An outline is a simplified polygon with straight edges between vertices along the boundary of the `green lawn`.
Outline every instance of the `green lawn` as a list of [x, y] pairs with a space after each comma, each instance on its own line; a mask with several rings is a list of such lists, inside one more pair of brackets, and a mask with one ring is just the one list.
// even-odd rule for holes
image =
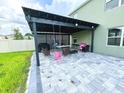
[[32, 54], [32, 52], [28, 51], [30, 52], [21, 52], [5, 53], [0, 53], [0, 93], [17, 93], [15, 92], [19, 91], [19, 93], [24, 93], [26, 84], [27, 75], [29, 70], [30, 62], [30, 58]]

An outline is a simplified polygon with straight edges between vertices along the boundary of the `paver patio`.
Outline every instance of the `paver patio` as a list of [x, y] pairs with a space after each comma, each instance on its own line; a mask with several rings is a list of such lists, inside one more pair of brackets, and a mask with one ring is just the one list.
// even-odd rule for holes
[[42, 54], [40, 54], [40, 64], [41, 62], [40, 71], [41, 79], [42, 83], [43, 93], [124, 93], [124, 59], [108, 56], [92, 53], [80, 53], [79, 51], [79, 53], [66, 56], [65, 58], [64, 56], [59, 60], [55, 60], [53, 54], [50, 55], [52, 56], [46, 57]]

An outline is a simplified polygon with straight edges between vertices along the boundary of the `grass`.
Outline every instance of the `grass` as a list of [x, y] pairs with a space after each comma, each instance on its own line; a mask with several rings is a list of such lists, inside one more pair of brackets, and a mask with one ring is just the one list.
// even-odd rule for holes
[[18, 93], [24, 93], [25, 89], [27, 76], [30, 64], [30, 58], [32, 54], [32, 52], [28, 51], [30, 52], [21, 52], [5, 53], [0, 53], [0, 93], [17, 93], [18, 90]]

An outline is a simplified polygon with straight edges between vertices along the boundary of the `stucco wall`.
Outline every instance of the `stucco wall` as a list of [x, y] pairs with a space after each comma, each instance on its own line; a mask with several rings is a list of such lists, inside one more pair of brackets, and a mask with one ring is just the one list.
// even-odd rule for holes
[[89, 3], [82, 7], [71, 15], [72, 17], [75, 14], [77, 14], [77, 18], [83, 20], [91, 22], [94, 22], [100, 24], [100, 26], [96, 29], [95, 33], [94, 44], [94, 52], [101, 53], [114, 56], [120, 57], [124, 57], [124, 45], [123, 47], [117, 46], [109, 46], [105, 43], [107, 43], [108, 27], [109, 28], [120, 26], [124, 26], [124, 5], [110, 10], [105, 10], [104, 5], [105, 7], [105, 0], [91, 0]]
[[0, 40], [0, 52], [9, 52], [22, 51], [34, 50], [35, 49], [34, 44], [34, 40]]
[[[80, 32], [75, 33], [72, 35], [72, 38], [74, 39], [75, 38], [77, 39], [77, 42], [78, 44], [82, 42], [84, 42], [87, 44], [91, 47], [91, 31], [80, 31]], [[73, 40], [72, 40], [73, 41]], [[73, 43], [74, 43], [74, 42]]]

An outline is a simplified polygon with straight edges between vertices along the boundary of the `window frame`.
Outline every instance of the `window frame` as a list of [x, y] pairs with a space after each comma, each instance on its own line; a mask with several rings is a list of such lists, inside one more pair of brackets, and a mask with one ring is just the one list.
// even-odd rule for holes
[[[107, 32], [108, 30], [107, 36], [107, 40], [106, 44], [107, 46], [118, 47], [124, 47], [123, 40], [124, 42], [124, 26], [122, 26], [118, 27], [108, 28]], [[115, 28], [121, 28], [121, 35], [119, 36], [110, 37], [108, 36], [109, 34], [109, 29], [114, 29]], [[119, 46], [117, 45], [109, 45], [108, 43], [108, 39], [111, 38], [115, 38], [113, 37], [118, 38], [120, 38], [120, 45]]]

